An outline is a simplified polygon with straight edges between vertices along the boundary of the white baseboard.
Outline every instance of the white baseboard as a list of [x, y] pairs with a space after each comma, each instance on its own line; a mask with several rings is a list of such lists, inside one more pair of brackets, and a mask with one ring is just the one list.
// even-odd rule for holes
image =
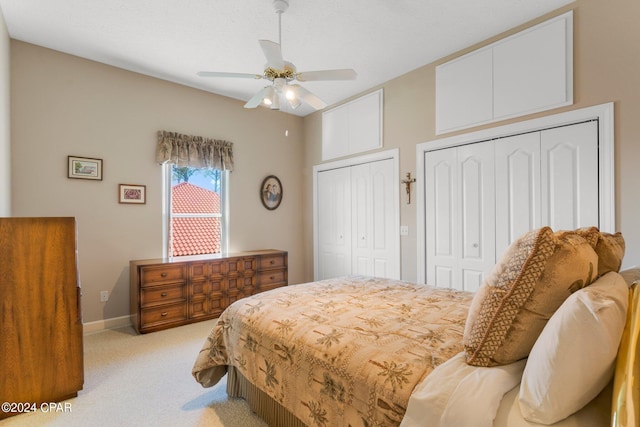
[[129, 315], [124, 316], [85, 323], [83, 325], [83, 334], [87, 335], [98, 332], [111, 329], [115, 329], [132, 325], [131, 316]]

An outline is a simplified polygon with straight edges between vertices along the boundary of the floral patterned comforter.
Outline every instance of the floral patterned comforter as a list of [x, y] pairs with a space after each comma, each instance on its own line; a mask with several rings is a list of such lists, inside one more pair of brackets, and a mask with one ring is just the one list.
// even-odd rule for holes
[[392, 280], [357, 276], [283, 287], [237, 301], [224, 312], [206, 340], [193, 366], [193, 376], [205, 387], [213, 386], [225, 375], [228, 364], [237, 367], [243, 376], [286, 408], [309, 426], [399, 426], [412, 391], [435, 367], [463, 350], [461, 342], [467, 313], [473, 294]]

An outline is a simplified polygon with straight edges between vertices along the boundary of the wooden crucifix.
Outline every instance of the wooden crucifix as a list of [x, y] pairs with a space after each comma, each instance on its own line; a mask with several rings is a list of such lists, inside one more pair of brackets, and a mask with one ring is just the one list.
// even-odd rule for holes
[[409, 171], [406, 175], [406, 179], [402, 180], [401, 183], [405, 185], [407, 196], [407, 204], [411, 204], [411, 184], [417, 181], [416, 180], [415, 178], [411, 179], [411, 174]]

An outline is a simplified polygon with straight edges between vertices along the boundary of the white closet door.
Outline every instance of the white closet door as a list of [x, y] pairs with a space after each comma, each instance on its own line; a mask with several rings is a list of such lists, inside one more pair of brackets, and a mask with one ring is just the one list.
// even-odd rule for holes
[[351, 186], [350, 167], [319, 172], [317, 176], [317, 209], [318, 231], [318, 280], [351, 274]]
[[351, 245], [352, 243], [352, 256], [351, 265], [353, 274], [366, 275], [372, 275], [373, 272], [371, 244], [372, 214], [371, 209], [373, 192], [369, 164], [364, 164], [351, 167], [351, 186], [352, 196], [351, 200], [352, 216], [353, 221], [352, 226]]
[[395, 261], [396, 245], [396, 231], [394, 213], [397, 209], [397, 202], [393, 198], [394, 193], [393, 180], [393, 161], [389, 159], [351, 167], [352, 211], [352, 273], [357, 274], [391, 278], [399, 278], [399, 267]]
[[457, 158], [455, 149], [447, 149], [425, 153], [425, 196], [426, 270], [426, 284], [449, 288], [454, 287], [457, 280], [457, 274], [459, 250], [457, 243], [459, 234], [457, 221], [458, 213], [458, 187]]
[[458, 221], [460, 232], [458, 244], [460, 248], [459, 257], [459, 280], [453, 287], [463, 290], [475, 292], [481, 285], [485, 276], [491, 269], [495, 262], [495, 205], [494, 162], [494, 147], [492, 142], [463, 146], [457, 149], [457, 159], [459, 175], [459, 201]]
[[496, 201], [496, 257], [499, 258], [513, 241], [526, 232], [541, 226], [540, 177], [540, 132], [534, 132], [501, 139], [495, 141]]
[[598, 178], [598, 136], [597, 122], [593, 121], [584, 123], [547, 130], [541, 132], [541, 175], [542, 197], [542, 222], [555, 230], [570, 229], [581, 227], [595, 226], [599, 225]]
[[493, 142], [482, 143], [425, 153], [425, 178], [426, 222], [426, 283], [437, 286], [470, 291], [476, 291], [495, 262], [495, 211]]

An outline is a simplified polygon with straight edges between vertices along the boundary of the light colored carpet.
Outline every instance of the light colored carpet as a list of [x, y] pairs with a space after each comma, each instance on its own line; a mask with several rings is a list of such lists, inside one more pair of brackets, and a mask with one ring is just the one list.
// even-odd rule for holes
[[47, 413], [40, 411], [16, 416], [0, 421], [0, 426], [83, 426], [196, 426], [267, 427], [265, 423], [251, 412], [246, 402], [240, 399], [230, 399], [226, 393], [226, 377], [216, 386], [206, 389], [201, 387], [191, 375], [191, 368], [206, 337], [213, 326], [214, 321], [208, 321], [138, 336], [132, 328], [104, 331], [84, 337], [85, 384], [77, 397], [69, 400], [71, 412]]

